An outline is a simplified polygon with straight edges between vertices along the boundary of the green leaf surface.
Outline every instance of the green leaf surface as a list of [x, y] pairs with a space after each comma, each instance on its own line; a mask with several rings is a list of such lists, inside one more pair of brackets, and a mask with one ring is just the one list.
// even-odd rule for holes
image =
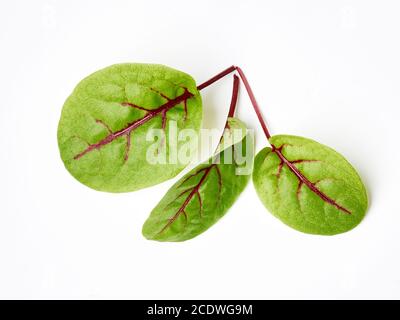
[[[226, 149], [217, 156], [219, 163], [215, 163], [215, 156], [204, 163], [199, 165], [173, 185], [153, 210], [143, 226], [143, 234], [148, 240], [167, 241], [184, 241], [192, 238], [204, 232], [219, 220], [233, 204], [248, 183], [251, 175], [254, 153], [252, 136], [247, 135], [242, 140]], [[247, 175], [240, 171], [247, 165], [242, 161], [238, 155], [244, 155], [248, 152]], [[231, 161], [225, 161], [231, 154], [235, 155]]]
[[366, 190], [357, 172], [344, 157], [332, 149], [312, 140], [296, 136], [278, 135], [270, 138], [271, 148], [264, 148], [257, 155], [255, 159], [253, 178], [254, 185], [259, 197], [268, 210], [290, 227], [306, 233], [326, 235], [332, 235], [345, 232], [357, 226], [363, 218], [368, 206], [368, 202]]
[[217, 148], [215, 152], [216, 154], [219, 153], [233, 145], [238, 143], [243, 140], [247, 133], [247, 128], [245, 124], [240, 120], [237, 118], [229, 117], [223, 133], [223, 135]]
[[200, 130], [202, 115], [201, 97], [196, 87], [195, 81], [189, 75], [162, 65], [142, 64], [131, 63], [114, 65], [96, 72], [81, 81], [64, 104], [58, 128], [58, 141], [61, 157], [68, 171], [78, 180], [93, 189], [112, 192], [127, 192], [151, 186], [176, 176], [188, 163], [151, 164], [147, 160], [147, 150], [155, 141], [146, 141], [146, 135], [150, 129], [161, 129], [165, 134], [165, 138], [159, 140], [159, 151], [164, 149], [168, 159], [171, 150], [179, 149], [184, 142], [178, 142], [171, 146], [169, 140], [169, 132], [170, 120], [175, 120], [178, 130], [187, 129]]

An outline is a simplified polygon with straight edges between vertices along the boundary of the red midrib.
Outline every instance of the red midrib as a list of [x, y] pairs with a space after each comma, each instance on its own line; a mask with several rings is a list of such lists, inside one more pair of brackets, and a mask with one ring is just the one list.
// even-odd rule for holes
[[[216, 168], [219, 180], [218, 182], [220, 186], [222, 182], [220, 181], [221, 177], [219, 170], [219, 169], [216, 164], [211, 164], [210, 166], [204, 169], [199, 171], [195, 174], [189, 177], [192, 177], [196, 175], [200, 172], [204, 170], [204, 173], [202, 177], [198, 183], [194, 186], [192, 190], [187, 197], [184, 202], [173, 216], [169, 219], [168, 218], [168, 223], [164, 226], [158, 234], [160, 234], [166, 230], [181, 214], [185, 214], [186, 220], [187, 218], [185, 211], [186, 207], [194, 196], [195, 194], [199, 195], [200, 213], [202, 210], [202, 204], [201, 197], [199, 193], [199, 190], [201, 186], [213, 167], [215, 167]], [[184, 192], [179, 195], [185, 194], [185, 190]]]
[[296, 175], [300, 182], [305, 184], [308, 188], [324, 201], [330, 204], [335, 207], [339, 210], [344, 212], [347, 214], [351, 214], [351, 212], [347, 209], [340, 205], [334, 200], [321, 191], [310, 181], [298, 170], [296, 166], [293, 165], [293, 163], [286, 159], [284, 155], [282, 153], [280, 148], [277, 148], [273, 145], [272, 144], [273, 150], [272, 148], [272, 152], [276, 153], [282, 162], [287, 165], [290, 170]]
[[83, 151], [74, 157], [75, 161], [80, 158], [89, 152], [93, 150], [98, 149], [112, 142], [119, 137], [130, 134], [133, 130], [147, 122], [161, 113], [165, 114], [169, 110], [180, 103], [194, 96], [194, 95], [185, 88], [185, 92], [181, 95], [175, 98], [168, 101], [156, 109], [149, 111], [145, 116], [130, 123], [124, 129], [111, 133], [107, 136], [98, 142], [90, 145]]

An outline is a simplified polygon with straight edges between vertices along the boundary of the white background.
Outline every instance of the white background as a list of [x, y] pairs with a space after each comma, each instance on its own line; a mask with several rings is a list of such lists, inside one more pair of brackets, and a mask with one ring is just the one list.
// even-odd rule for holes
[[[400, 265], [399, 144], [400, 70], [399, 20], [400, 5], [398, 1], [130, 1], [10, 1], [0, 2], [0, 141], [1, 145], [0, 226], [0, 298], [307, 298], [400, 298]], [[111, 194], [94, 191], [78, 183], [65, 169], [59, 157], [56, 136], [57, 125], [63, 103], [79, 80], [96, 70], [117, 62], [145, 62], [162, 63], [189, 73], [200, 83], [232, 64], [240, 65], [247, 74], [272, 132], [302, 135], [331, 146], [343, 154], [358, 170], [369, 191], [370, 207], [364, 221], [351, 232], [333, 237], [311, 236], [294, 231], [277, 220], [262, 206], [251, 183], [234, 206], [222, 220], [201, 236], [183, 243], [159, 243], [145, 240], [140, 233], [142, 225], [151, 210], [174, 180], [135, 193]], [[231, 77], [202, 92], [204, 105], [204, 128], [222, 127], [229, 106]], [[258, 130], [257, 149], [267, 145], [243, 89], [238, 113], [249, 126]]]

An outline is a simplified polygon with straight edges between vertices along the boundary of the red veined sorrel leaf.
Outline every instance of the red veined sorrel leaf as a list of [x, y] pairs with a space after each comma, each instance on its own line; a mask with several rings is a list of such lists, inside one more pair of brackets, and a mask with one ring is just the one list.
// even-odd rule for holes
[[[271, 136], [262, 115], [261, 110], [244, 72], [238, 67], [232, 66], [199, 86], [200, 89], [208, 86], [231, 72], [237, 71], [242, 80], [261, 126], [272, 147], [263, 149], [256, 157], [253, 179], [257, 192], [265, 206], [275, 215], [288, 225], [303, 232], [319, 234], [335, 234], [347, 231], [355, 227], [363, 218], [367, 209], [368, 201], [365, 188], [355, 169], [348, 163], [346, 159], [332, 149], [308, 139], [291, 136]], [[297, 142], [301, 141], [300, 145], [291, 144], [292, 140]], [[286, 186], [281, 186], [283, 179]], [[287, 144], [288, 148], [282, 149]]]
[[[201, 98], [193, 79], [185, 73], [160, 65], [136, 64], [119, 64], [100, 70], [81, 81], [67, 100], [64, 106], [58, 129], [58, 139], [61, 155], [66, 167], [74, 177], [88, 186], [98, 190], [116, 192], [132, 191], [159, 183], [178, 174], [188, 163], [180, 163], [178, 159], [158, 164], [149, 163], [147, 158], [150, 147], [156, 143], [159, 145], [155, 153], [163, 152], [167, 155], [178, 150], [183, 143], [178, 141], [171, 147], [169, 136], [169, 127], [171, 119], [175, 122], [178, 130], [187, 129], [199, 130], [202, 116]], [[158, 142], [146, 138], [151, 129], [158, 129], [164, 132], [164, 137]]]

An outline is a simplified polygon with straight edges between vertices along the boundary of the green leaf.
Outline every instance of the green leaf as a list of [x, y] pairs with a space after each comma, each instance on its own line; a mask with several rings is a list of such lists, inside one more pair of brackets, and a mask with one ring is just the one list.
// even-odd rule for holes
[[[247, 135], [242, 140], [226, 149], [221, 153], [195, 168], [173, 185], [153, 210], [143, 226], [143, 234], [148, 240], [167, 241], [182, 241], [190, 239], [204, 232], [214, 224], [228, 211], [249, 181], [252, 170], [254, 153], [252, 136]], [[247, 153], [247, 163], [244, 162], [244, 157]], [[215, 158], [219, 158], [219, 163], [214, 162]], [[234, 155], [233, 161], [230, 155]], [[246, 168], [247, 172], [242, 169]]]
[[167, 158], [175, 149], [179, 150], [185, 141], [170, 145], [169, 138], [170, 120], [176, 120], [177, 130], [188, 129], [200, 130], [202, 112], [201, 97], [196, 87], [195, 81], [189, 75], [162, 65], [140, 64], [117, 64], [96, 72], [81, 81], [64, 104], [58, 130], [58, 141], [61, 157], [68, 171], [78, 180], [88, 186], [97, 190], [113, 192], [127, 192], [151, 186], [176, 176], [188, 163], [149, 163], [146, 157], [150, 146], [154, 145], [155, 141], [145, 141], [149, 129], [161, 129], [166, 136], [158, 142], [157, 152], [165, 152]]
[[245, 137], [247, 133], [247, 129], [245, 124], [240, 120], [237, 118], [229, 117], [223, 133], [223, 135], [217, 148], [215, 152], [216, 154], [219, 153], [233, 145], [240, 142]]
[[261, 200], [268, 210], [290, 227], [306, 233], [326, 235], [332, 235], [345, 232], [357, 226], [363, 218], [367, 209], [368, 203], [366, 190], [357, 172], [344, 157], [332, 149], [309, 139], [295, 136], [283, 135], [278, 135], [270, 138], [272, 148], [265, 148], [258, 153], [255, 159], [253, 178], [254, 185]]

